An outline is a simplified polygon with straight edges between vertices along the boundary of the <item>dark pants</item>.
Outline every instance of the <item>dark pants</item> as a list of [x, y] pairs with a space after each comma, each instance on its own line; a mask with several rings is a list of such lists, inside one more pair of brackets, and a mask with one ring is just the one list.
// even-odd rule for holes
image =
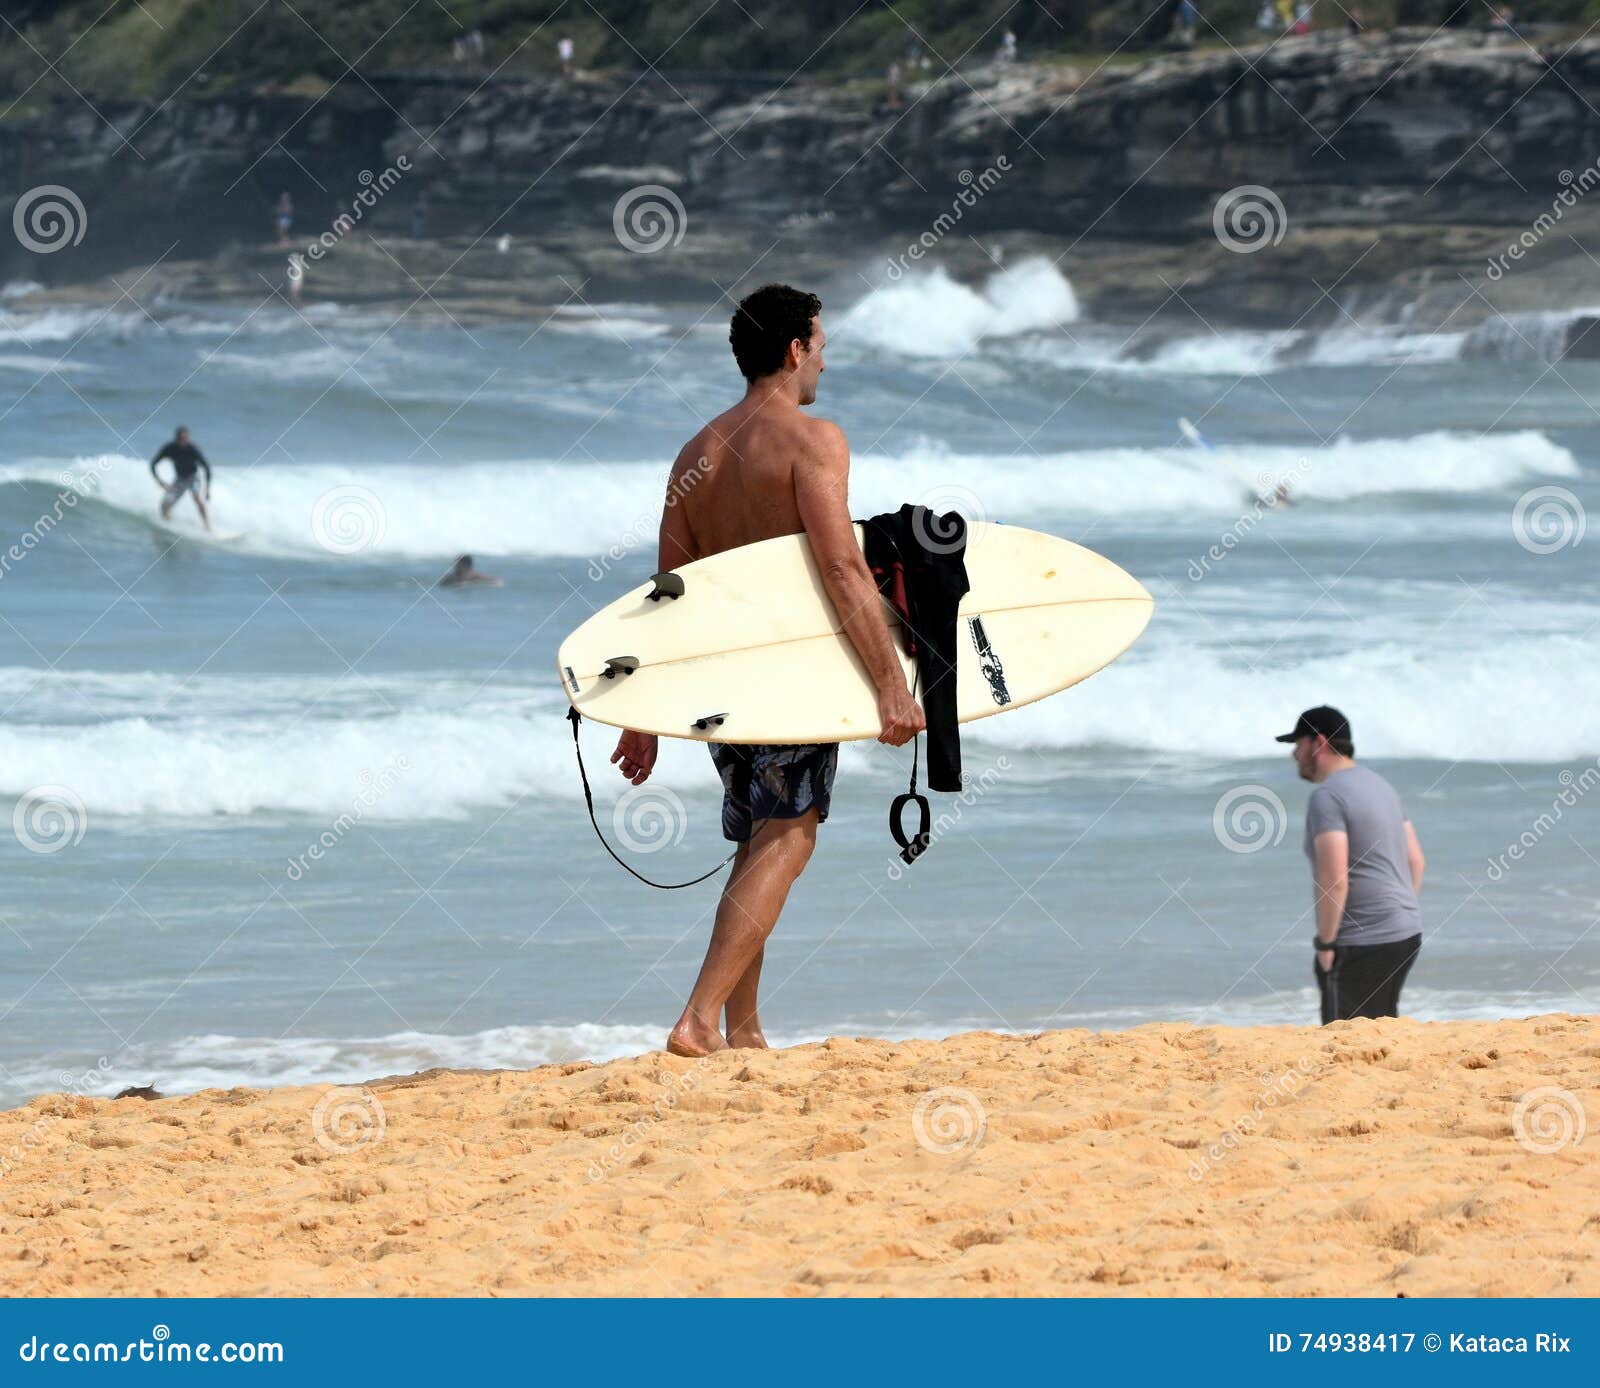
[[1314, 962], [1314, 969], [1321, 995], [1321, 1018], [1323, 1025], [1338, 1020], [1397, 1016], [1401, 988], [1419, 952], [1421, 938], [1420, 934], [1405, 940], [1389, 943], [1346, 947], [1336, 953], [1332, 970], [1325, 972]]

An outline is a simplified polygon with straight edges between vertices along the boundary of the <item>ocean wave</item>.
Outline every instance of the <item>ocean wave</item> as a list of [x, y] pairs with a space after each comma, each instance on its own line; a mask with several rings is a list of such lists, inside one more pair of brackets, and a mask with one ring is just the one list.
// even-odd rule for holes
[[[1405, 438], [1336, 441], [1327, 447], [1282, 445], [1104, 449], [1010, 456], [957, 453], [928, 440], [889, 454], [861, 454], [853, 465], [852, 502], [861, 516], [917, 498], [981, 519], [1028, 525], [1078, 517], [1207, 513], [1225, 518], [1282, 481], [1298, 499], [1332, 502], [1415, 493], [1458, 495], [1493, 492], [1539, 477], [1575, 478], [1579, 470], [1571, 453], [1536, 430], [1484, 435], [1441, 431]], [[589, 558], [603, 575], [628, 556], [647, 555], [654, 547], [664, 482], [662, 461], [642, 462], [483, 462], [424, 467], [407, 464], [269, 464], [217, 471], [214, 508], [219, 528], [246, 532], [239, 546], [250, 552], [305, 559], [439, 558], [461, 553]], [[26, 523], [27, 504], [4, 505], [6, 485], [70, 486], [88, 498], [153, 525], [156, 514], [145, 462], [109, 454], [65, 463], [42, 460], [0, 466], [0, 507]], [[334, 529], [341, 518], [355, 529]]]
[[1419, 333], [1396, 327], [1357, 327], [1271, 330], [1227, 329], [1195, 334], [1129, 338], [1112, 328], [1088, 326], [1068, 338], [1046, 335], [1006, 344], [1003, 352], [1015, 360], [1070, 370], [1156, 376], [1258, 376], [1305, 367], [1422, 366], [1453, 362], [1474, 354], [1472, 334], [1466, 331]]
[[407, 711], [355, 719], [238, 717], [199, 712], [162, 720], [138, 717], [70, 725], [6, 724], [0, 727], [0, 795], [20, 797], [39, 786], [65, 787], [89, 815], [178, 817], [245, 816], [267, 813], [330, 817], [348, 814], [363, 820], [421, 820], [462, 818], [474, 807], [507, 805], [532, 792], [577, 794], [564, 725], [550, 712], [547, 736], [540, 737], [530, 715], [485, 715], [469, 709], [458, 713]]
[[207, 1034], [119, 1049], [102, 1070], [94, 1057], [62, 1057], [56, 1065], [39, 1065], [14, 1072], [6, 1088], [17, 1095], [62, 1091], [65, 1076], [75, 1085], [85, 1073], [92, 1076], [93, 1097], [106, 1097], [127, 1086], [155, 1083], [164, 1094], [188, 1093], [208, 1088], [289, 1086], [322, 1083], [348, 1084], [438, 1067], [456, 1069], [522, 1069], [583, 1060], [604, 1061], [659, 1049], [664, 1035], [662, 1027], [580, 1023], [575, 1025], [509, 1026], [461, 1036], [406, 1032], [367, 1038], [281, 1038]]
[[[429, 676], [393, 676], [384, 681], [295, 677], [40, 676], [14, 669], [0, 672], [0, 695], [11, 708], [0, 728], [0, 796], [20, 797], [39, 785], [67, 787], [90, 817], [313, 816], [409, 821], [461, 818], [477, 807], [501, 807], [532, 797], [573, 806], [578, 792], [562, 702], [553, 674], [548, 685], [435, 688]], [[1075, 752], [1121, 750], [1129, 768], [1168, 763], [1154, 778], [1164, 784], [1207, 762], [1258, 761], [1285, 755], [1273, 739], [1301, 708], [1331, 701], [1350, 714], [1362, 756], [1458, 762], [1574, 765], [1600, 747], [1600, 711], [1586, 695], [1594, 669], [1592, 649], [1578, 637], [1538, 635], [1473, 644], [1380, 642], [1322, 657], [1246, 664], [1247, 654], [1192, 647], [1181, 640], [1182, 622], [1160, 629], [1122, 659], [1069, 692], [963, 729], [975, 759], [999, 749], [1026, 749], [1070, 759]], [[701, 747], [664, 738], [656, 783], [695, 800], [714, 798], [719, 786]], [[881, 749], [864, 742], [843, 749], [852, 775], [877, 775]], [[615, 733], [597, 724], [585, 734], [590, 760], [601, 766]], [[609, 806], [625, 789], [619, 778], [601, 774], [593, 779], [597, 802]], [[1172, 717], [1172, 690], [1184, 690], [1184, 715]]]
[[107, 307], [53, 307], [30, 312], [0, 309], [0, 344], [15, 343], [25, 345], [75, 341], [86, 336], [98, 334], [110, 337], [121, 337], [137, 330], [141, 315], [135, 310], [118, 311]]
[[87, 374], [99, 370], [91, 364], [75, 362], [63, 357], [59, 358], [41, 354], [8, 353], [0, 355], [0, 370], [12, 371], [36, 377], [41, 377], [51, 373], [74, 374]]
[[1230, 445], [1207, 451], [1191, 447], [1103, 449], [1007, 457], [959, 455], [929, 443], [886, 458], [864, 457], [852, 477], [856, 495], [896, 505], [893, 496], [936, 496], [954, 486], [969, 495], [969, 517], [1027, 524], [1032, 516], [1105, 515], [1231, 511], [1282, 482], [1296, 499], [1341, 502], [1364, 497], [1418, 493], [1452, 495], [1494, 491], [1532, 477], [1575, 477], [1579, 470], [1571, 452], [1535, 430], [1485, 435], [1440, 430], [1407, 438], [1339, 439], [1328, 445]]
[[913, 356], [947, 357], [965, 355], [982, 340], [1013, 336], [1077, 320], [1080, 311], [1072, 286], [1050, 260], [1032, 256], [988, 277], [981, 292], [955, 281], [942, 267], [915, 273], [901, 281], [875, 289], [846, 312], [837, 330], [838, 341], [849, 350], [861, 346]]
[[[124, 340], [149, 335], [236, 339], [242, 337], [273, 336], [305, 330], [307, 321], [337, 325], [340, 329], [384, 327], [391, 321], [374, 312], [356, 315], [333, 303], [318, 303], [297, 312], [286, 307], [182, 309], [158, 302], [126, 310], [113, 305], [57, 305], [33, 309], [20, 307], [0, 308], [0, 345], [9, 342], [28, 344], [98, 339]], [[9, 302], [13, 296], [0, 293], [0, 301]]]
[[[326, 818], [349, 814], [366, 821], [423, 821], [462, 818], [475, 808], [507, 806], [529, 796], [574, 806], [580, 793], [562, 697], [553, 667], [547, 685], [510, 685], [443, 679], [430, 674], [322, 677], [309, 675], [177, 676], [143, 673], [41, 671], [4, 666], [0, 672], [0, 797], [20, 797], [39, 786], [63, 787], [94, 818], [254, 816]], [[719, 783], [702, 748], [688, 741], [666, 740], [659, 763], [661, 783], [687, 795], [713, 795]], [[603, 767], [616, 731], [599, 725], [586, 730], [587, 753]], [[609, 806], [628, 787], [614, 774], [594, 777], [596, 803]]]
[[[1384, 759], [1409, 758], [1453, 762], [1559, 764], [1593, 756], [1600, 745], [1600, 706], [1589, 696], [1596, 664], [1592, 644], [1576, 636], [1508, 636], [1491, 641], [1418, 644], [1390, 640], [1331, 651], [1325, 658], [1251, 667], [1244, 662], [1251, 650], [1225, 655], [1160, 638], [1155, 629], [1127, 656], [1074, 690], [1007, 715], [968, 725], [963, 736], [984, 745], [1060, 751], [1101, 747], [1129, 748], [1176, 759], [1253, 760], [1287, 755], [1273, 740], [1303, 708], [1331, 702], [1350, 717], [1360, 755]], [[1173, 716], [1173, 690], [1183, 690], [1183, 713]]]
[[[90, 1097], [108, 1097], [128, 1086], [154, 1083], [163, 1094], [180, 1095], [211, 1088], [350, 1085], [437, 1068], [453, 1070], [526, 1070], [545, 1065], [608, 1061], [660, 1051], [666, 1021], [649, 1025], [589, 1023], [503, 1026], [460, 1035], [406, 1031], [371, 1037], [268, 1037], [212, 1033], [131, 1045], [104, 1057], [62, 1053], [49, 1060], [13, 1066], [0, 1092], [14, 1102], [87, 1084]], [[836, 1036], [875, 1038], [893, 1041], [936, 1040], [977, 1030], [1007, 1036], [1051, 1030], [1111, 1031], [1175, 1023], [1208, 1026], [1310, 1025], [1316, 1018], [1315, 988], [1307, 986], [1210, 1001], [1111, 1004], [1091, 1009], [1071, 1009], [1028, 1020], [1024, 1027], [996, 1026], [992, 1018], [953, 1017], [941, 1022], [924, 1018], [914, 1023], [842, 1020], [772, 1034], [772, 1045], [783, 1047], [817, 1043]], [[1412, 984], [1406, 991], [1406, 1014], [1419, 1020], [1487, 1020], [1588, 1012], [1592, 1001], [1568, 989], [1486, 991]]]

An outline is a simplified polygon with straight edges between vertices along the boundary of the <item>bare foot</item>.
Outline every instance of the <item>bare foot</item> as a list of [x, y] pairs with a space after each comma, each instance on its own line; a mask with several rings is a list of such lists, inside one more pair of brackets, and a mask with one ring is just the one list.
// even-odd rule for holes
[[727, 1048], [727, 1044], [715, 1027], [707, 1027], [687, 1015], [671, 1030], [665, 1047], [669, 1053], [683, 1057], [699, 1058]]
[[743, 1027], [729, 1029], [726, 1036], [727, 1045], [731, 1048], [765, 1049], [770, 1048], [758, 1023]]

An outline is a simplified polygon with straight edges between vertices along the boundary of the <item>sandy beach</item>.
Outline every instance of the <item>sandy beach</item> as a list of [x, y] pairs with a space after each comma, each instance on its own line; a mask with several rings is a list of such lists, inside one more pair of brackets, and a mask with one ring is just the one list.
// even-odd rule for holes
[[1324, 1029], [1148, 1026], [1124, 1033], [967, 1034], [932, 1043], [849, 1040], [693, 1061], [663, 1055], [515, 1072], [435, 1072], [344, 1088], [232, 1089], [157, 1101], [52, 1095], [0, 1116], [0, 1231], [15, 1253], [0, 1264], [4, 1295], [1290, 1295], [1600, 1295], [1600, 1168], [1589, 1116], [1600, 1113], [1600, 1028], [1593, 1017], [1557, 1015], [1504, 1022], [1351, 1022]]

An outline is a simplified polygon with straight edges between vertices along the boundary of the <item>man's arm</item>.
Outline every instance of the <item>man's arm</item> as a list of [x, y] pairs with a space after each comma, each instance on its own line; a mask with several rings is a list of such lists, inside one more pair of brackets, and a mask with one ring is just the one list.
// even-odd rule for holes
[[152, 459], [149, 466], [152, 475], [158, 483], [164, 486], [157, 470], [157, 464], [169, 456], [170, 444], [163, 446]]
[[208, 498], [212, 482], [212, 470], [209, 462], [200, 451], [196, 449], [196, 458], [205, 474], [205, 486]]
[[670, 474], [658, 538], [658, 571], [666, 572], [703, 557], [689, 523], [686, 508], [681, 504], [684, 496], [704, 474], [705, 461], [686, 448], [675, 461]]
[[1336, 941], [1348, 896], [1348, 867], [1349, 845], [1348, 834], [1341, 830], [1329, 830], [1318, 834], [1314, 840], [1314, 866], [1316, 933], [1321, 940], [1331, 945]]
[[795, 470], [797, 507], [825, 588], [840, 618], [845, 632], [862, 661], [877, 693], [881, 729], [879, 740], [893, 746], [902, 745], [925, 727], [924, 715], [908, 689], [883, 610], [880, 596], [854, 532], [847, 501], [849, 450], [842, 429], [820, 420], [807, 456]]
[[[670, 475], [658, 538], [658, 571], [663, 572], [677, 568], [700, 557], [699, 549], [681, 502], [683, 494], [699, 477], [704, 461], [684, 450], [675, 462]], [[658, 739], [655, 735], [629, 730], [623, 732], [610, 761], [619, 765], [622, 773], [634, 786], [643, 783], [651, 774], [658, 755]]]
[[1405, 823], [1408, 863], [1414, 890], [1419, 896], [1424, 876], [1426, 862], [1420, 842], [1412, 823], [1408, 819]]

